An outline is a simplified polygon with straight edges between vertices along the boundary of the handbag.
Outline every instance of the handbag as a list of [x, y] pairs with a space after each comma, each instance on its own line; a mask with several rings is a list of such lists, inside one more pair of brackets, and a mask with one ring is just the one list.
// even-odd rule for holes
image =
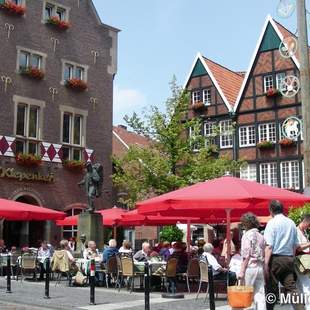
[[247, 308], [251, 306], [253, 302], [254, 294], [254, 288], [255, 287], [251, 286], [235, 285], [237, 286], [228, 286], [227, 291], [228, 300], [228, 304], [233, 308]]
[[305, 274], [310, 273], [310, 255], [308, 254], [304, 254], [295, 257], [295, 266], [298, 272], [302, 274]]
[[82, 272], [78, 271], [76, 275], [72, 278], [74, 284], [81, 285], [85, 285], [87, 282], [87, 276], [84, 276]]

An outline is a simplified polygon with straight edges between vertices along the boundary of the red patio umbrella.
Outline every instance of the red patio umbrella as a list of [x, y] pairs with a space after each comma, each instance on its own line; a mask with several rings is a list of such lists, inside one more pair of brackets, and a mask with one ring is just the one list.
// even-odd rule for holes
[[230, 228], [231, 216], [235, 217], [239, 217], [244, 213], [250, 211], [259, 216], [268, 216], [269, 212], [268, 208], [270, 200], [281, 200], [287, 212], [289, 207], [298, 207], [310, 201], [309, 197], [286, 190], [261, 184], [253, 181], [249, 181], [229, 176], [226, 176], [203, 182], [164, 194], [160, 196], [137, 203], [138, 212], [145, 215], [155, 214], [159, 214], [167, 216], [175, 216], [190, 217], [198, 215], [207, 218], [212, 216], [216, 218], [227, 218], [227, 229], [228, 251], [230, 254]]
[[37, 221], [56, 220], [60, 220], [65, 217], [65, 213], [42, 207], [5, 199], [0, 199], [0, 218], [4, 218], [5, 220], [12, 221]]

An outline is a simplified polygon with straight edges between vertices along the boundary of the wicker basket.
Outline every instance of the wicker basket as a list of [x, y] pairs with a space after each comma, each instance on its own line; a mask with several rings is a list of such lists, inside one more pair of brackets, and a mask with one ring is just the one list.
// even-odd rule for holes
[[229, 286], [227, 290], [228, 300], [228, 304], [233, 308], [246, 308], [250, 307], [253, 301], [254, 289], [252, 286], [243, 286], [240, 285], [236, 286]]

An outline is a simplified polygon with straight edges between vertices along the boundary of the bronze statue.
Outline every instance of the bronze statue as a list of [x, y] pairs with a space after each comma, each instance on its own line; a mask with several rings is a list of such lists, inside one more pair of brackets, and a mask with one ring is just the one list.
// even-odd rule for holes
[[93, 213], [95, 209], [94, 202], [94, 201], [96, 197], [100, 197], [102, 192], [103, 176], [103, 169], [102, 165], [97, 163], [97, 164], [92, 165], [91, 163], [87, 163], [86, 167], [86, 171], [87, 171], [82, 181], [77, 184], [80, 186], [85, 185], [85, 190], [87, 195], [88, 201], [88, 208], [85, 210], [88, 212]]

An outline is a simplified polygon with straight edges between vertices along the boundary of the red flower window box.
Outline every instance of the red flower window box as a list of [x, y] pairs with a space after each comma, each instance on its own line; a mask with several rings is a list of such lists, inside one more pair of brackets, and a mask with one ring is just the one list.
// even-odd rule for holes
[[282, 147], [288, 147], [296, 145], [296, 141], [286, 138], [284, 138], [280, 140], [279, 143], [281, 146]]
[[44, 72], [40, 69], [29, 66], [30, 67], [24, 67], [20, 68], [20, 74], [39, 80], [44, 78]]
[[275, 144], [271, 141], [262, 141], [258, 143], [257, 146], [260, 149], [270, 149], [274, 148]]
[[21, 16], [25, 14], [26, 8], [25, 10], [25, 6], [21, 5], [18, 5], [12, 2], [7, 0], [0, 4], [0, 9], [1, 9], [7, 12], [12, 14]]
[[68, 81], [67, 79], [65, 85], [69, 88], [70, 88], [81, 91], [85, 91], [87, 88], [87, 84], [83, 80], [77, 79], [69, 79]]
[[266, 97], [272, 97], [281, 96], [281, 92], [278, 90], [273, 88], [269, 88], [271, 89], [268, 89], [266, 93], [265, 92]]
[[74, 160], [64, 160], [63, 162], [63, 166], [67, 169], [71, 171], [75, 171], [79, 172], [83, 171], [84, 167], [85, 167], [85, 163], [84, 161]]
[[46, 23], [50, 25], [53, 25], [57, 27], [62, 30], [67, 30], [71, 26], [69, 22], [61, 20], [60, 19], [58, 16], [54, 16], [52, 17], [48, 19], [47, 19]]
[[39, 166], [42, 162], [42, 160], [40, 156], [31, 154], [20, 153], [16, 155], [16, 163], [19, 165], [30, 167], [35, 167]]

